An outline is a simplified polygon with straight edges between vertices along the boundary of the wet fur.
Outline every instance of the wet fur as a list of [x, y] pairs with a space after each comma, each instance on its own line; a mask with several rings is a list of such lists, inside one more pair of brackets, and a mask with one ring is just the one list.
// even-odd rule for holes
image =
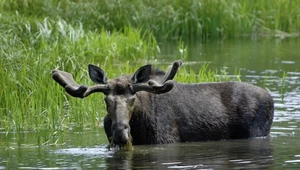
[[[273, 99], [267, 91], [259, 87], [247, 83], [237, 82], [225, 82], [221, 83], [210, 83], [188, 84], [176, 83], [171, 91], [163, 94], [156, 94], [145, 92], [136, 92], [136, 100], [133, 113], [130, 122], [132, 141], [133, 145], [142, 144], [156, 144], [180, 142], [195, 141], [220, 140], [225, 139], [242, 139], [255, 137], [266, 136], [270, 133], [270, 130], [273, 119], [274, 106]], [[112, 137], [111, 126], [112, 122], [108, 115], [104, 120], [104, 126], [108, 139]], [[162, 71], [153, 69], [152, 74], [158, 79], [164, 75]]]

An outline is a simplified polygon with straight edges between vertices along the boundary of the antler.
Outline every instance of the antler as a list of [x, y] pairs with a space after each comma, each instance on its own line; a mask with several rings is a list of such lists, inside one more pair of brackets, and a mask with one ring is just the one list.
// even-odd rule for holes
[[146, 83], [138, 84], [132, 84], [131, 86], [132, 90], [134, 93], [138, 91], [145, 91], [159, 94], [168, 92], [173, 88], [174, 84], [174, 83], [172, 80], [176, 74], [178, 70], [178, 68], [182, 65], [182, 61], [178, 60], [179, 61], [176, 61], [171, 65], [168, 67], [167, 73], [164, 76], [164, 77], [157, 81], [155, 80], [150, 80]]
[[63, 87], [64, 87], [67, 93], [74, 97], [84, 98], [91, 94], [91, 93], [98, 92], [108, 93], [109, 88], [108, 85], [104, 84], [98, 84], [94, 86], [87, 87], [86, 85], [79, 85], [74, 81], [73, 77], [70, 73], [58, 70], [53, 70], [52, 73], [52, 78]]

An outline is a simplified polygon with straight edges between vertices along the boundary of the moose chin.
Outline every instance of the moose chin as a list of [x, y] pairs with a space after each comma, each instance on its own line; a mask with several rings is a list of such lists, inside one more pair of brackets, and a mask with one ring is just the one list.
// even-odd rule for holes
[[179, 142], [200, 141], [236, 139], [244, 139], [257, 137], [261, 137], [269, 135], [271, 126], [273, 121], [274, 109], [273, 99], [267, 90], [247, 83], [240, 82], [199, 83], [191, 84], [179, 83], [173, 80], [179, 68], [183, 63], [180, 61], [176, 61], [169, 66], [167, 72], [153, 68], [150, 64], [140, 67], [133, 75], [129, 76], [124, 75], [113, 79], [108, 79], [104, 71], [100, 68], [94, 65], [88, 65], [89, 76], [96, 85], [92, 86], [79, 85], [74, 81], [73, 77], [70, 73], [58, 70], [52, 70], [52, 78], [63, 87], [64, 87], [67, 93], [74, 97], [84, 98], [95, 92], [101, 92], [106, 96], [105, 99], [107, 114], [104, 119], [104, 126], [106, 134], [111, 146], [116, 146], [123, 147], [127, 145], [154, 144], [159, 144]]

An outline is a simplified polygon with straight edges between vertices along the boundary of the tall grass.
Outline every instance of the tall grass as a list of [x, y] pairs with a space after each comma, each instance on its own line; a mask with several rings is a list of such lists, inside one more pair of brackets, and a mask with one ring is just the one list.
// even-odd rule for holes
[[[82, 24], [73, 27], [61, 19], [57, 20], [53, 20], [46, 18], [40, 21], [16, 15], [0, 18], [1, 25], [0, 30], [0, 48], [1, 52], [0, 65], [0, 81], [1, 85], [0, 92], [0, 127], [5, 129], [6, 132], [16, 132], [16, 138], [21, 139], [21, 134], [26, 131], [34, 131], [38, 133], [38, 144], [49, 143], [53, 136], [57, 135], [58, 131], [62, 132], [69, 129], [101, 126], [102, 119], [106, 112], [102, 94], [95, 94], [86, 99], [75, 99], [66, 94], [64, 90], [56, 83], [51, 79], [51, 70], [57, 68], [70, 72], [74, 75], [74, 79], [78, 82], [84, 84], [91, 85], [92, 82], [88, 79], [87, 66], [90, 63], [97, 64], [106, 71], [108, 77], [112, 78], [124, 73], [133, 73], [138, 67], [151, 61], [158, 66], [154, 59], [159, 59], [159, 48], [155, 39], [151, 33], [143, 33], [139, 30], [126, 27], [121, 32], [115, 31], [111, 32], [103, 29], [98, 31], [87, 31], [83, 29]], [[183, 53], [185, 54], [178, 57], [186, 58], [187, 53]], [[162, 66], [164, 69], [167, 65]]]
[[149, 0], [136, 1], [128, 0], [92, 0], [88, 1], [84, 0], [63, 1], [55, 0], [44, 1], [34, 0], [19, 1], [9, 0], [2, 0], [1, 7], [1, 11], [13, 15], [16, 11], [21, 15], [41, 20], [47, 17], [53, 19], [62, 19], [73, 26], [82, 23], [84, 29], [91, 30], [100, 30], [104, 28], [107, 30], [120, 30], [128, 26], [153, 32], [156, 37], [193, 39], [200, 40], [230, 38], [245, 36], [259, 37], [264, 36], [285, 36], [292, 35], [299, 36], [300, 28], [300, 0], [265, 0], [261, 1], [249, 0], [164, 0], [153, 1]]
[[103, 29], [98, 32], [84, 31], [79, 23], [78, 27], [74, 27], [61, 20], [56, 21], [47, 19], [40, 21], [31, 22], [17, 15], [9, 18], [0, 18], [1, 25], [0, 38], [0, 48], [1, 52], [0, 65], [0, 80], [1, 84], [0, 93], [0, 127], [5, 128], [7, 132], [11, 131], [18, 132], [29, 130], [37, 131], [56, 130], [63, 130], [71, 128], [72, 123], [76, 122], [76, 126], [99, 126], [104, 113], [102, 100], [95, 95], [86, 100], [73, 99], [66, 94], [51, 78], [51, 70], [57, 68], [71, 72], [77, 81], [84, 84], [89, 84], [87, 71], [86, 67], [88, 63], [100, 64], [110, 77], [121, 74], [121, 70], [133, 71], [131, 70], [137, 66], [129, 67], [136, 62], [145, 63], [149, 60], [157, 58], [158, 54], [158, 48], [155, 38], [150, 34], [143, 34], [138, 30], [125, 27], [123, 33], [115, 32], [108, 32]]
[[[154, 59], [160, 60], [159, 49], [156, 39], [162, 36], [169, 38], [175, 37], [202, 38], [218, 38], [226, 36], [232, 37], [244, 33], [254, 33], [251, 26], [252, 20], [245, 23], [243, 18], [239, 18], [240, 24], [236, 24], [237, 9], [244, 9], [245, 17], [256, 18], [256, 15], [250, 15], [245, 6], [248, 2], [250, 9], [261, 8], [256, 3], [261, 2], [263, 7], [266, 2], [256, 1], [200, 1], [191, 0], [183, 2], [178, 0], [170, 1], [136, 1], [122, 0], [84, 1], [80, 0], [70, 1], [51, 0], [47, 1], [29, 0], [22, 1], [0, 0], [0, 68], [0, 124], [0, 128], [4, 128], [6, 132], [16, 132], [16, 139], [21, 139], [23, 131], [36, 131], [39, 135], [37, 144], [50, 143], [52, 138], [62, 132], [69, 129], [101, 126], [102, 119], [105, 114], [105, 106], [103, 100], [103, 95], [95, 94], [86, 99], [75, 99], [66, 94], [62, 88], [51, 79], [51, 70], [57, 68], [70, 72], [74, 75], [74, 79], [81, 84], [91, 85], [88, 75], [86, 66], [90, 63], [97, 64], [112, 78], [124, 73], [132, 73], [140, 66], [149, 62], [164, 68], [168, 65], [158, 65]], [[182, 68], [176, 79], [181, 82], [212, 81], [221, 81], [214, 76], [217, 72], [209, 70], [206, 64], [197, 73], [188, 67]], [[300, 17], [293, 14], [298, 9], [296, 5], [298, 1], [288, 1], [294, 8], [290, 10], [291, 16], [282, 15], [282, 19], [291, 18], [284, 28], [280, 22], [269, 30], [285, 28], [281, 31], [298, 31], [298, 22], [295, 18]], [[181, 42], [178, 48], [178, 58], [187, 59], [186, 47]], [[272, 10], [276, 7], [277, 1], [272, 1], [275, 6]], [[283, 4], [283, 12], [287, 6]], [[265, 11], [270, 12], [269, 6]], [[277, 14], [276, 9], [272, 14]]]

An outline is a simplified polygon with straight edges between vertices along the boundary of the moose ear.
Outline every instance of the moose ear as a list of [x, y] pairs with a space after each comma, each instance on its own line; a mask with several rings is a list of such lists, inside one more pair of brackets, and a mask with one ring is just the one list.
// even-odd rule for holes
[[149, 64], [144, 66], [143, 66], [138, 69], [134, 74], [131, 79], [132, 81], [132, 83], [142, 83], [146, 82], [150, 79], [151, 71], [151, 65]]
[[89, 63], [88, 68], [89, 75], [92, 81], [97, 84], [107, 84], [107, 78], [103, 70], [100, 68], [94, 65], [90, 64]]

